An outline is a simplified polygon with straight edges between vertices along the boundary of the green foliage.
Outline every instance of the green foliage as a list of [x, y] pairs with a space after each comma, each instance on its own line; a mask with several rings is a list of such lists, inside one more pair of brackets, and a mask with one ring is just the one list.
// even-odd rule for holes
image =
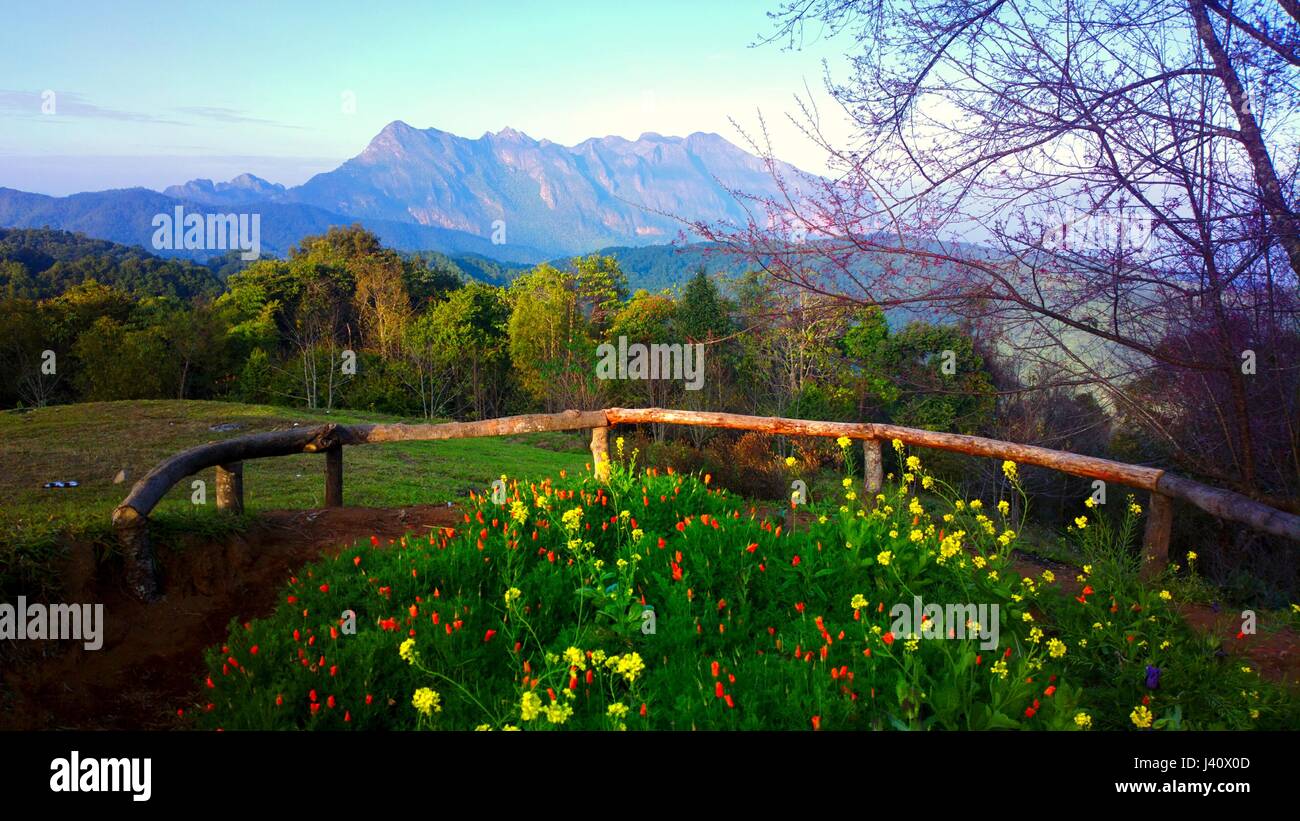
[[[1184, 629], [1161, 596], [1097, 574], [1093, 600], [1141, 611], [1144, 645], [1125, 639], [1129, 618], [1098, 631], [1070, 611], [1053, 578], [1021, 579], [1012, 566], [1009, 538], [972, 502], [948, 522], [933, 518], [913, 489], [928, 480], [919, 463], [908, 460], [914, 479], [864, 503], [848, 490], [842, 504], [819, 508], [793, 531], [750, 514], [746, 504], [696, 477], [637, 472], [634, 453], [621, 453], [608, 486], [587, 475], [537, 482], [511, 481], [504, 505], [472, 496], [463, 526], [428, 536], [353, 546], [294, 575], [275, 614], [244, 625], [234, 623], [223, 646], [211, 650], [197, 721], [201, 727], [231, 729], [1032, 729], [1133, 728], [1149, 716], [1155, 729], [1288, 726], [1297, 715], [1279, 689], [1223, 662]], [[983, 638], [941, 638], [951, 625], [929, 622], [919, 634], [896, 605], [914, 605], [914, 595], [933, 605], [998, 604], [998, 645], [982, 646]], [[1160, 688], [1147, 689], [1143, 662], [1164, 664]], [[1119, 650], [1128, 661], [1101, 663]], [[1245, 709], [1220, 709], [1234, 699]]]

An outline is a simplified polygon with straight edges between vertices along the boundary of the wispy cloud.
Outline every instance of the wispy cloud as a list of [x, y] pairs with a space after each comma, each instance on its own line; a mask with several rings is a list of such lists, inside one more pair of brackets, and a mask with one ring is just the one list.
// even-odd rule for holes
[[240, 110], [225, 107], [205, 106], [192, 106], [175, 109], [182, 113], [224, 123], [262, 125], [273, 127], [301, 130], [303, 127], [277, 121], [249, 116]]
[[[55, 91], [52, 99], [54, 116], [145, 123], [176, 125], [186, 125], [186, 123], [144, 112], [124, 110], [101, 106], [88, 102], [83, 95], [73, 92], [63, 92]], [[38, 117], [45, 116], [44, 109], [46, 102], [45, 92], [36, 92], [0, 89], [0, 114]]]

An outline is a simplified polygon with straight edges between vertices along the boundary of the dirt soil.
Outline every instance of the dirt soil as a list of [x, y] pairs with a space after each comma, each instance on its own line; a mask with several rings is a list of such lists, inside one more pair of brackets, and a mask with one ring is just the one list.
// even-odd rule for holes
[[202, 652], [223, 640], [231, 619], [245, 621], [270, 614], [277, 602], [277, 593], [294, 571], [311, 560], [373, 535], [386, 540], [460, 523], [460, 509], [441, 505], [394, 509], [346, 508], [275, 512], [260, 515], [246, 532], [213, 542], [194, 541], [160, 555], [165, 598], [148, 606], [135, 601], [126, 591], [117, 572], [97, 566], [92, 548], [75, 545], [63, 573], [66, 601], [104, 603], [104, 644], [99, 651], [85, 651], [80, 643], [31, 641], [0, 648], [0, 729], [177, 729], [187, 726], [177, 711], [193, 704], [203, 672]]

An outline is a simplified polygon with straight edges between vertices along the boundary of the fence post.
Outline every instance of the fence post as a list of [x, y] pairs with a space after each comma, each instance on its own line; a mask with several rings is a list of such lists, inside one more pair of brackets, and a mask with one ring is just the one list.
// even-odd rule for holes
[[864, 440], [864, 475], [866, 491], [868, 495], [875, 495], [883, 489], [883, 472], [882, 449], [880, 440], [874, 438]]
[[335, 445], [325, 450], [326, 462], [325, 507], [343, 507], [343, 450], [342, 445]]
[[1169, 563], [1169, 549], [1173, 511], [1172, 498], [1152, 490], [1149, 497], [1148, 515], [1143, 538], [1143, 560], [1140, 574], [1142, 578], [1149, 579], [1159, 575]]
[[217, 509], [229, 511], [236, 514], [242, 514], [244, 509], [243, 486], [243, 462], [233, 462], [225, 465], [218, 465], [216, 469]]
[[593, 469], [596, 479], [602, 482], [608, 481], [610, 474], [610, 467], [608, 447], [608, 426], [600, 426], [592, 429], [591, 445], [590, 446], [593, 459]]

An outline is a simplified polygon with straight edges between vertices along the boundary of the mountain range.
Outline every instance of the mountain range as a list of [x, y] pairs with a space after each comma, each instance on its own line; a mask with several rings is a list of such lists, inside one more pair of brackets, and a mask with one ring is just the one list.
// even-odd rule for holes
[[[289, 188], [246, 173], [226, 182], [197, 179], [159, 191], [134, 188], [53, 197], [0, 188], [0, 227], [55, 227], [130, 245], [151, 246], [153, 217], [182, 207], [188, 212], [261, 213], [262, 251], [282, 256], [302, 236], [324, 232], [329, 226], [361, 222], [391, 247], [401, 250], [432, 250], [450, 254], [476, 254], [512, 263], [530, 263], [610, 246], [634, 247], [669, 243], [677, 239], [692, 220], [746, 224], [751, 217], [732, 191], [761, 197], [778, 195], [776, 184], [764, 161], [715, 134], [695, 133], [683, 138], [646, 133], [634, 141], [615, 136], [589, 139], [571, 147], [533, 138], [511, 128], [470, 139], [433, 128], [418, 129], [396, 120], [375, 136], [361, 153], [334, 169]], [[784, 163], [775, 170], [797, 186], [813, 178]], [[188, 256], [203, 257], [207, 252], [187, 251]]]

